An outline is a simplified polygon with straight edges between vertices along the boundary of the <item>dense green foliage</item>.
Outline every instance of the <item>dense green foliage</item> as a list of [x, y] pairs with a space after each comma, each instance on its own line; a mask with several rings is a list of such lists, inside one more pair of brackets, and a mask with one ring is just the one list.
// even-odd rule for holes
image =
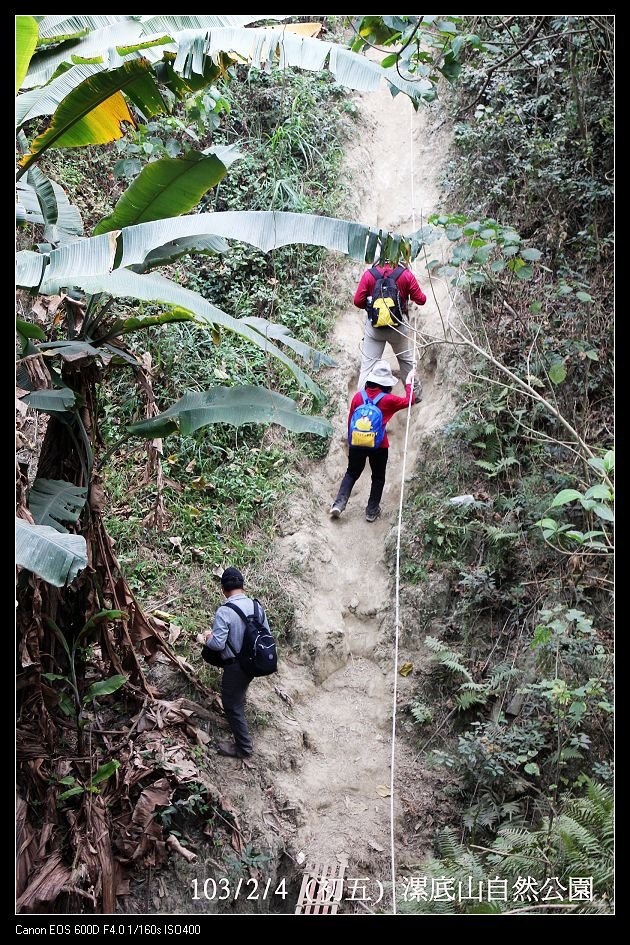
[[[439, 860], [430, 875], [489, 874], [502, 858], [506, 864], [500, 876], [524, 868], [516, 852], [536, 847], [546, 817], [570, 849], [570, 838], [558, 824], [585, 777], [612, 783], [612, 489], [612, 118], [611, 23], [606, 17], [555, 17], [477, 17], [469, 26], [497, 49], [464, 66], [453, 112], [455, 147], [448, 169], [449, 210], [438, 220], [455, 246], [452, 262], [431, 272], [468, 290], [477, 344], [545, 399], [536, 402], [485, 357], [471, 356], [460, 411], [440, 440], [429, 446], [406, 504], [407, 535], [401, 573], [412, 583], [438, 581], [449, 589], [451, 604], [423, 615], [435, 668], [414, 694], [409, 709], [418, 738], [433, 763], [447, 767], [460, 805], [464, 847], [438, 848]], [[532, 250], [520, 251], [526, 265], [515, 267], [496, 236], [513, 227]], [[595, 889], [598, 911], [611, 896], [609, 867]], [[469, 845], [500, 846], [504, 856], [480, 860]], [[584, 857], [581, 875], [598, 874], [594, 858]], [[496, 65], [525, 43], [527, 47], [504, 68]], [[424, 904], [425, 911], [454, 910], [454, 905]], [[603, 853], [600, 840], [585, 842], [584, 848]], [[577, 436], [570, 436], [557, 415], [567, 419]], [[426, 706], [443, 705], [442, 711], [426, 712]]]
[[[115, 454], [105, 472], [113, 506], [107, 523], [133, 587], [149, 603], [178, 592], [177, 604], [172, 606], [185, 628], [197, 632], [205, 627], [213, 604], [207, 593], [209, 575], [222, 561], [237, 560], [272, 606], [279, 632], [288, 632], [290, 609], [266, 560], [266, 549], [290, 487], [297, 484], [300, 456], [321, 454], [327, 443], [250, 425], [239, 430], [216, 426], [197, 434], [165, 440], [165, 498], [168, 526], [157, 532], [143, 524], [155, 500], [155, 483], [142, 481], [137, 452]], [[207, 105], [219, 102], [223, 115], [218, 125], [211, 109], [191, 128], [191, 108], [138, 129], [136, 141], [153, 143], [149, 158], [163, 153], [159, 143], [173, 151], [185, 141], [186, 131], [203, 132], [197, 147], [238, 142], [243, 156], [198, 210], [278, 209], [335, 214], [341, 192], [338, 180], [342, 136], [353, 115], [339, 87], [327, 76], [245, 73], [242, 80], [216, 90]], [[187, 259], [174, 265], [174, 273], [180, 282], [227, 311], [282, 322], [296, 338], [321, 349], [326, 347], [326, 335], [334, 309], [330, 278], [332, 262], [323, 249], [296, 245], [265, 253], [236, 243], [219, 260], [200, 257], [193, 268]], [[295, 394], [288, 378], [271, 359], [236, 336], [224, 334], [218, 347], [208, 333], [188, 324], [172, 325], [168, 333], [152, 328], [131, 348], [150, 355], [159, 408], [166, 407], [188, 390], [205, 390], [211, 381], [224, 385], [256, 384]], [[102, 392], [103, 433], [113, 443], [128, 423], [143, 417], [142, 403], [121, 376]], [[103, 172], [114, 177], [123, 147], [112, 146]], [[115, 202], [119, 185], [109, 182], [110, 199]], [[173, 584], [172, 558], [178, 563], [178, 580]]]
[[[561, 798], [555, 816], [544, 817], [539, 829], [529, 830], [507, 824], [501, 827], [490, 848], [463, 845], [452, 828], [445, 828], [439, 833], [436, 844], [436, 857], [428, 863], [424, 875], [402, 882], [399, 906], [402, 913], [460, 914], [511, 913], [543, 911], [546, 905], [557, 906], [571, 900], [571, 911], [579, 913], [606, 912], [612, 895], [613, 860], [613, 798], [611, 789], [586, 779], [578, 797], [566, 795]], [[545, 878], [535, 878], [540, 863], [544, 863]]]

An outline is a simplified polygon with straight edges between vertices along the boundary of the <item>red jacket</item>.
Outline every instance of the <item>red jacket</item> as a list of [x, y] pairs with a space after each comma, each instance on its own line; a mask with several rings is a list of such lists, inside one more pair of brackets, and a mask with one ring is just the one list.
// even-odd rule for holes
[[[395, 413], [408, 407], [411, 397], [411, 405], [415, 402], [411, 384], [406, 384], [406, 397], [401, 397], [387, 392], [379, 401], [377, 405], [383, 415], [383, 425], [385, 428], [387, 423]], [[363, 403], [362, 393], [359, 390], [354, 396], [351, 402], [348, 418], [348, 434], [350, 430], [350, 421], [355, 409]], [[373, 387], [368, 384], [366, 387], [366, 393], [371, 400], [380, 393], [380, 388]], [[384, 437], [380, 448], [389, 448], [389, 443], [386, 428]]]
[[[426, 302], [426, 297], [412, 272], [407, 267], [397, 280], [397, 285], [403, 305], [406, 311], [409, 298], [417, 304], [423, 306]], [[365, 308], [367, 299], [372, 293], [376, 280], [369, 270], [365, 270], [354, 296], [354, 305], [359, 308]], [[376, 267], [382, 275], [388, 275], [396, 268], [387, 262], [385, 265]]]

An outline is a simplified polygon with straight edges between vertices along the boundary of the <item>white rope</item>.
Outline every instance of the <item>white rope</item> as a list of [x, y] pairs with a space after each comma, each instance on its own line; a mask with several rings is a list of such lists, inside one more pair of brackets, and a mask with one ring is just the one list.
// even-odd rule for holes
[[[395, 752], [398, 676], [398, 666], [400, 623], [400, 562], [402, 515], [404, 496], [404, 487], [412, 401], [410, 397], [407, 413], [401, 477], [396, 549], [395, 606], [394, 666], [390, 779], [390, 827], [392, 894], [392, 913], [397, 914], [396, 899], [395, 823], [394, 812]], [[410, 101], [410, 162], [412, 225], [414, 233], [416, 228], [414, 161], [413, 117], [414, 111]], [[417, 347], [414, 340], [412, 347], [414, 372], [417, 364]], [[412, 380], [412, 390], [415, 385]]]

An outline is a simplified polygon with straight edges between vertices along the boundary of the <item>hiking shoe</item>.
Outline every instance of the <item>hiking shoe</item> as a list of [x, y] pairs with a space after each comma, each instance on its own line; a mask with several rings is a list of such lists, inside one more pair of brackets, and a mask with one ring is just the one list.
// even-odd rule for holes
[[381, 509], [380, 505], [375, 507], [368, 506], [366, 509], [366, 519], [369, 523], [375, 521], [377, 517], [381, 514]]
[[347, 498], [343, 497], [335, 500], [330, 509], [330, 515], [334, 518], [338, 518], [345, 509], [347, 504]]
[[239, 758], [247, 758], [251, 756], [251, 752], [244, 752], [233, 743], [231, 742], [221, 742], [217, 744], [217, 753], [223, 756]]

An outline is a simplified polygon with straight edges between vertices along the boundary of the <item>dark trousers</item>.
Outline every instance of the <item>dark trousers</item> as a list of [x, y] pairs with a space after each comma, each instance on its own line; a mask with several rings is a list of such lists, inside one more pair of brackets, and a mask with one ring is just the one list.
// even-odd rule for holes
[[347, 499], [350, 495], [355, 484], [363, 472], [367, 460], [370, 464], [372, 478], [370, 493], [368, 501], [368, 507], [375, 508], [379, 505], [385, 485], [385, 476], [388, 457], [388, 448], [381, 447], [376, 449], [349, 446], [349, 454], [348, 467], [343, 479], [339, 490], [338, 497]]
[[223, 673], [221, 695], [224, 711], [234, 736], [235, 744], [243, 753], [251, 753], [254, 748], [245, 717], [244, 710], [247, 689], [252, 679], [243, 672], [239, 663], [236, 662], [225, 667]]
[[364, 447], [350, 446], [349, 449], [348, 474], [355, 484], [363, 472], [367, 460], [370, 464], [372, 477], [372, 482], [385, 482], [385, 476], [388, 459], [388, 448], [381, 447], [376, 449], [372, 449]]

